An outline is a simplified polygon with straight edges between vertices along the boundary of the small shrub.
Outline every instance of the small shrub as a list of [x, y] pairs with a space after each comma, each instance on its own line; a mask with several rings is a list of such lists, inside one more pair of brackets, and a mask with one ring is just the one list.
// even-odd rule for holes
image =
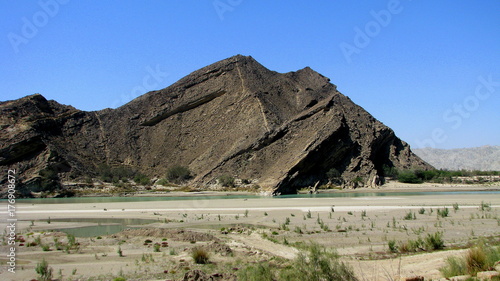
[[155, 184], [157, 185], [168, 186], [169, 183], [167, 179], [162, 179], [158, 180]]
[[455, 212], [459, 210], [459, 206], [458, 203], [454, 203], [453, 206], [453, 208]]
[[427, 250], [439, 250], [444, 248], [444, 241], [442, 238], [442, 232], [437, 232], [433, 234], [428, 234], [426, 238], [425, 239], [425, 245]]
[[465, 258], [467, 269], [470, 274], [473, 275], [480, 271], [486, 271], [488, 268], [487, 263], [487, 259], [486, 254], [483, 248], [484, 247], [476, 247], [469, 249]]
[[265, 263], [258, 263], [260, 264], [248, 266], [242, 269], [238, 272], [238, 280], [247, 281], [271, 281], [275, 280], [274, 275], [270, 268], [269, 264]]
[[388, 245], [390, 252], [394, 253], [398, 252], [397, 251], [396, 241], [394, 240], [389, 240], [388, 243]]
[[452, 256], [446, 259], [446, 263], [445, 266], [441, 267], [439, 270], [445, 278], [453, 277], [455, 276], [466, 275], [467, 273], [467, 267], [464, 260], [460, 258]]
[[491, 204], [485, 203], [483, 200], [480, 205], [480, 210], [483, 211], [491, 211]]
[[205, 264], [209, 263], [209, 256], [208, 252], [204, 249], [200, 247], [197, 247], [192, 250], [192, 254], [191, 255], [196, 264]]
[[423, 207], [419, 209], [418, 213], [422, 215], [425, 214], [425, 210]]
[[437, 215], [444, 218], [444, 217], [448, 217], [449, 213], [449, 209], [446, 207], [445, 206], [442, 210], [440, 209], [437, 210]]
[[298, 281], [309, 280], [311, 281], [316, 280], [323, 280], [356, 281], [358, 280], [354, 275], [352, 268], [346, 263], [339, 261], [337, 254], [328, 252], [317, 244], [312, 244], [308, 249], [308, 253], [300, 252], [289, 268], [287, 268], [280, 273], [278, 280]]
[[51, 267], [49, 267], [48, 262], [44, 259], [42, 259], [42, 262], [38, 263], [37, 264], [35, 270], [39, 277], [38, 279], [41, 281], [50, 281], [52, 278], [52, 273], [53, 271]]
[[423, 182], [421, 178], [420, 178], [416, 175], [415, 171], [401, 171], [398, 175], [398, 181], [404, 183], [421, 183]]
[[223, 175], [218, 177], [218, 182], [224, 187], [234, 187], [235, 185], [235, 180], [232, 176], [228, 175]]
[[456, 257], [451, 257], [446, 260], [446, 265], [439, 269], [444, 277], [449, 277], [467, 274], [473, 276], [477, 274], [477, 272], [482, 271], [491, 270], [494, 266], [496, 262], [500, 260], [500, 247], [487, 247], [484, 243], [480, 243], [479, 245], [469, 249], [467, 253], [464, 257], [460, 258]]
[[167, 174], [166, 176], [167, 180], [178, 183], [185, 181], [191, 178], [191, 171], [187, 167], [179, 165], [176, 165], [168, 169]]
[[120, 246], [119, 248], [118, 246], [117, 253], [119, 256], [120, 257], [124, 257], [123, 252]]
[[410, 210], [408, 213], [407, 212], [403, 219], [406, 220], [415, 220], [416, 218], [415, 214]]
[[160, 252], [161, 245], [159, 243], [155, 243], [154, 246], [154, 252]]
[[134, 177], [134, 182], [141, 185], [149, 185], [151, 184], [151, 180], [146, 175], [139, 173]]

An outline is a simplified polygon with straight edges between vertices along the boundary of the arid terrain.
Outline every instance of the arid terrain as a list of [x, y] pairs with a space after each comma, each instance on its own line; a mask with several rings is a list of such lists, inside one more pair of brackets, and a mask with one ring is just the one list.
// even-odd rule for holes
[[[339, 193], [350, 197], [279, 198], [255, 197], [228, 200], [210, 198], [202, 193], [190, 200], [51, 204], [17, 202], [19, 237], [16, 274], [8, 273], [4, 265], [0, 274], [1, 280], [30, 280], [36, 278], [35, 266], [44, 258], [53, 270], [53, 278], [60, 280], [111, 280], [121, 276], [128, 280], [182, 280], [186, 273], [198, 268], [216, 280], [232, 280], [248, 265], [264, 262], [276, 268], [284, 267], [312, 242], [317, 243], [329, 251], [335, 249], [344, 261], [350, 265], [360, 280], [396, 280], [400, 276], [422, 276], [429, 280], [442, 278], [439, 268], [443, 266], [447, 256], [462, 256], [468, 247], [482, 237], [491, 243], [499, 243], [500, 237], [500, 187], [408, 185], [398, 184], [398, 190], [391, 187]], [[78, 237], [71, 243], [71, 237], [64, 233], [50, 230], [99, 224], [95, 222], [65, 222], [60, 220], [85, 219], [149, 219], [157, 222], [128, 229], [115, 234]], [[407, 249], [410, 241], [424, 240], [435, 233], [442, 233], [445, 249], [433, 251], [421, 247]], [[196, 264], [190, 254], [195, 247], [201, 247], [209, 253], [209, 263]], [[446, 193], [404, 195], [399, 192], [434, 190]], [[394, 241], [397, 248], [394, 254], [388, 247], [389, 241]], [[471, 189], [483, 190], [483, 193], [463, 192]], [[7, 246], [3, 243], [1, 252], [7, 252]], [[445, 192], [464, 189], [457, 193]], [[1, 256], [3, 265], [6, 258]]]

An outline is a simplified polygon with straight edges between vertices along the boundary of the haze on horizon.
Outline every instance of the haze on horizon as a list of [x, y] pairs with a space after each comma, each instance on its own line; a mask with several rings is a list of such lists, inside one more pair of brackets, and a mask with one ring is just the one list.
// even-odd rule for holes
[[83, 110], [97, 110], [117, 107], [148, 91], [164, 88], [193, 71], [217, 61], [237, 54], [250, 55], [267, 68], [280, 72], [296, 71], [307, 66], [330, 78], [340, 91], [395, 131], [398, 136], [413, 147], [458, 148], [500, 144], [500, 101], [499, 40], [500, 22], [498, 1], [465, 2], [447, 1], [368, 1], [361, 3], [346, 1], [323, 1], [319, 3], [228, 0], [160, 2], [112, 1], [88, 3], [64, 0], [42, 0], [22, 3], [7, 1], [0, 2], [1, 25], [0, 56], [2, 63], [0, 67], [0, 101], [10, 100], [36, 93]]

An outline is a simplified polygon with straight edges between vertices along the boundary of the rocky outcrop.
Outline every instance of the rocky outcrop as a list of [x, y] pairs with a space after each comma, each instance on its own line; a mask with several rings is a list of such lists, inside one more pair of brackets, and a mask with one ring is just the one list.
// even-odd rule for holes
[[95, 175], [100, 164], [130, 166], [152, 177], [163, 177], [168, 169], [175, 165], [187, 166], [195, 175], [189, 184], [204, 187], [214, 184], [219, 176], [228, 175], [256, 183], [266, 190], [278, 193], [293, 193], [297, 188], [329, 182], [327, 173], [334, 169], [346, 186], [372, 185], [382, 174], [383, 166], [405, 169], [415, 167], [425, 169], [432, 168], [412, 153], [408, 145], [395, 136], [394, 132], [338, 91], [329, 79], [307, 67], [296, 72], [280, 73], [268, 70], [251, 57], [238, 55], [218, 62], [196, 71], [164, 89], [147, 93], [122, 107], [92, 112], [86, 112], [50, 101], [37, 94], [17, 100], [0, 103], [1, 119], [0, 165], [4, 168], [16, 168], [28, 192], [43, 189], [43, 173], [52, 175], [54, 180], [85, 177]]

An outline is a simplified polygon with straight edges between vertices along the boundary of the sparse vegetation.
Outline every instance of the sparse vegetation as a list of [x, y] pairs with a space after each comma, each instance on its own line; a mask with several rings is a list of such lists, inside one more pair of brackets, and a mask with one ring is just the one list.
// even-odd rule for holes
[[251, 265], [244, 268], [238, 272], [238, 280], [245, 281], [271, 281], [275, 280], [275, 277], [268, 263], [260, 263], [256, 265]]
[[328, 252], [317, 244], [312, 244], [307, 248], [307, 253], [301, 252], [299, 254], [290, 267], [280, 272], [280, 280], [301, 281], [305, 280], [316, 281], [324, 280], [355, 281], [359, 280], [354, 275], [353, 270], [346, 263], [339, 261], [337, 254]]
[[235, 187], [235, 180], [232, 176], [228, 175], [222, 175], [217, 178], [219, 183], [220, 184], [224, 187]]
[[416, 220], [416, 216], [415, 213], [410, 210], [411, 211], [408, 211], [405, 215], [403, 219], [406, 220]]
[[461, 170], [457, 171], [441, 170], [406, 170], [400, 171], [384, 166], [384, 172], [385, 176], [389, 176], [395, 178], [400, 182], [407, 183], [420, 183], [424, 182], [445, 183], [452, 183], [456, 182], [463, 183], [474, 183], [472, 182], [464, 182], [460, 179], [456, 179], [459, 177], [467, 177], [490, 176], [495, 176], [500, 175], [500, 171], [473, 171]]
[[437, 215], [440, 217], [445, 218], [443, 217], [448, 217], [449, 213], [449, 209], [446, 207], [442, 208], [444, 209], [438, 209], [437, 211]]
[[427, 250], [439, 250], [444, 248], [444, 242], [443, 237], [442, 239], [443, 233], [441, 232], [437, 232], [433, 234], [428, 234], [426, 238], [425, 239], [425, 245]]
[[181, 183], [185, 181], [190, 179], [192, 177], [191, 172], [188, 167], [183, 166], [179, 165], [176, 165], [168, 169], [166, 177], [168, 181], [170, 181], [176, 183]]
[[209, 255], [207, 251], [201, 247], [194, 247], [192, 251], [191, 256], [195, 262], [195, 263], [200, 264], [205, 264], [209, 263]]
[[155, 183], [156, 185], [167, 186], [169, 185], [169, 183], [167, 179], [163, 178], [164, 179], [160, 179]]
[[487, 203], [486, 204], [483, 200], [480, 205], [480, 210], [484, 212], [485, 211], [491, 211], [491, 204]]
[[401, 171], [400, 173], [399, 171], [397, 178], [399, 182], [406, 183], [422, 183], [423, 181], [422, 179], [418, 177], [416, 173], [413, 171]]
[[48, 262], [44, 259], [42, 259], [42, 261], [36, 265], [35, 270], [38, 275], [38, 277], [39, 281], [48, 281], [52, 280], [53, 269], [50, 267], [49, 266]]
[[134, 182], [137, 184], [144, 185], [149, 185], [151, 184], [151, 180], [146, 175], [139, 173], [137, 174], [136, 174], [134, 178]]
[[397, 251], [396, 241], [394, 240], [389, 240], [388, 243], [388, 245], [390, 252], [394, 253], [398, 252]]
[[462, 275], [469, 275], [474, 276], [480, 271], [484, 271], [491, 270], [496, 262], [500, 260], [500, 249], [497, 245], [496, 247], [486, 246], [484, 242], [480, 242], [477, 246], [470, 248], [465, 256], [466, 257], [449, 257], [446, 261], [446, 265], [440, 269], [440, 270], [444, 277], [448, 278], [450, 277]]

